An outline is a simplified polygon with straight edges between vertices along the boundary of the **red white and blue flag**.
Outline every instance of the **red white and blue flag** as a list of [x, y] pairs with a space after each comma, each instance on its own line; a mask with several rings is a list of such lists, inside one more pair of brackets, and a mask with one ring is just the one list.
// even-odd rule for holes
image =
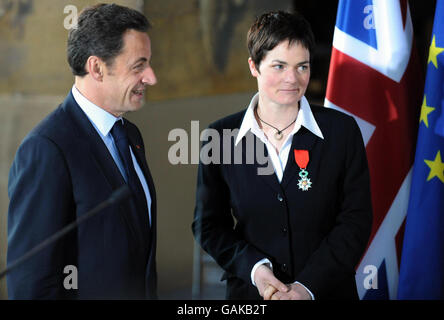
[[335, 28], [325, 105], [340, 110], [353, 116], [357, 121], [365, 141], [370, 172], [373, 210], [374, 214], [372, 231], [369, 245], [356, 271], [356, 280], [360, 299], [395, 299], [397, 295], [400, 255], [402, 245], [404, 220], [406, 216], [415, 150], [415, 145], [424, 81], [418, 57], [414, 49], [413, 30], [409, 6], [407, 0], [340, 0]]

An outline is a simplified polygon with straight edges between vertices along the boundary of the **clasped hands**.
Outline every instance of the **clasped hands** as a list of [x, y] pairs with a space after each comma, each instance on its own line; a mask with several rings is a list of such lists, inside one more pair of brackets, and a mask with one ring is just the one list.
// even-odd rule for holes
[[264, 264], [257, 268], [254, 275], [254, 279], [258, 290], [260, 295], [266, 300], [311, 300], [311, 297], [307, 290], [300, 284], [285, 284], [278, 280], [274, 275], [271, 269]]

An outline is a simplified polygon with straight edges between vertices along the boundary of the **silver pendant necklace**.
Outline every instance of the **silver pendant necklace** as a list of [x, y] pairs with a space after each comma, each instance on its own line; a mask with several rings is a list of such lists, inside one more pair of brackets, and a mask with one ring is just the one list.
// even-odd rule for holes
[[274, 138], [279, 141], [283, 138], [283, 132], [288, 128], [294, 123], [295, 123], [296, 119], [291, 122], [288, 126], [281, 130], [280, 130], [274, 126], [268, 123], [261, 119], [256, 109], [256, 114], [261, 122], [273, 128], [277, 131], [274, 135]]

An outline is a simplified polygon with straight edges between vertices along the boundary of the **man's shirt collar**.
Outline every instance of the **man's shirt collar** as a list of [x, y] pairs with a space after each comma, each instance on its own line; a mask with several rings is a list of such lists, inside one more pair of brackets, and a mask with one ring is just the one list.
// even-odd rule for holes
[[100, 133], [104, 136], [107, 136], [117, 120], [123, 119], [121, 117], [117, 118], [113, 115], [96, 105], [83, 96], [77, 88], [73, 84], [72, 93], [75, 100], [80, 107], [85, 113], [89, 119]]

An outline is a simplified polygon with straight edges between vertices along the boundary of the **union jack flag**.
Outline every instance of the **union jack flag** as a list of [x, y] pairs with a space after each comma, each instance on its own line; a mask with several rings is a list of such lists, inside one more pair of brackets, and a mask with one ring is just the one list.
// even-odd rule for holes
[[374, 211], [373, 226], [369, 245], [356, 271], [356, 281], [360, 299], [395, 299], [397, 295], [400, 255], [402, 245], [404, 222], [407, 210], [413, 163], [415, 152], [415, 145], [424, 81], [418, 57], [414, 48], [413, 29], [409, 6], [407, 0], [340, 0], [335, 27], [325, 106], [337, 109], [353, 116], [360, 127], [366, 147], [371, 180], [372, 202]]

